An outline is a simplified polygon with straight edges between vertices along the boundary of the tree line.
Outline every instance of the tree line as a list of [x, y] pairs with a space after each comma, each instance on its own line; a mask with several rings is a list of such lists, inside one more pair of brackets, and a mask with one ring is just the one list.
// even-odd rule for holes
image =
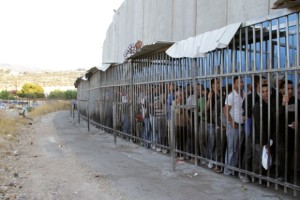
[[0, 93], [0, 99], [7, 100], [14, 100], [18, 98], [26, 98], [30, 99], [45, 98], [49, 99], [66, 100], [76, 99], [77, 98], [77, 94], [76, 90], [68, 90], [64, 91], [58, 90], [51, 91], [49, 95], [46, 97], [44, 90], [40, 85], [32, 83], [25, 83], [22, 87], [22, 89], [18, 91], [14, 90], [11, 91], [3, 90]]

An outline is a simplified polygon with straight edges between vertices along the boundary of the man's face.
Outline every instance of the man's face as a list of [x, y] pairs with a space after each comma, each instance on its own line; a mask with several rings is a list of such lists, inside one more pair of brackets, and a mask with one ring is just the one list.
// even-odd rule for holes
[[277, 81], [279, 82], [276, 84], [278, 84], [277, 87], [279, 87], [281, 85], [282, 81], [285, 81], [282, 79]]
[[214, 84], [212, 86], [213, 88], [211, 89], [218, 91], [220, 90], [220, 85], [221, 87], [220, 80], [218, 79], [216, 79]]
[[268, 93], [269, 95], [268, 87], [262, 87], [261, 95], [263, 96], [261, 96], [263, 101], [268, 102]]
[[193, 88], [190, 84], [188, 87], [188, 94], [191, 95], [193, 94]]
[[290, 99], [293, 95], [293, 84], [288, 84], [288, 95]]
[[287, 94], [285, 91], [285, 86], [281, 89], [280, 90], [281, 94], [284, 95], [288, 95], [288, 96], [290, 99], [293, 95], [293, 84], [288, 84], [287, 90]]
[[202, 90], [201, 89], [201, 85], [197, 85], [197, 90], [198, 94], [200, 94]]
[[236, 79], [234, 83], [234, 87], [236, 90], [241, 89], [242, 90], [244, 86], [243, 80], [241, 78], [237, 78], [239, 79]]
[[135, 46], [138, 50], [139, 49], [141, 48], [143, 43], [139, 41], [139, 42], [136, 43]]
[[172, 83], [169, 85], [169, 90], [171, 93], [174, 89], [174, 87]]

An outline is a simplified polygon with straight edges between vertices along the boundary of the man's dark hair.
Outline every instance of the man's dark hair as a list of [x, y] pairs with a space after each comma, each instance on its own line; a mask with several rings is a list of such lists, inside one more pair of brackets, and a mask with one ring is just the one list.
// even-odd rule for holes
[[268, 87], [268, 84], [262, 84], [262, 89], [264, 87]]
[[[282, 81], [279, 87], [280, 89], [284, 89], [285, 83], [285, 81]], [[288, 80], [288, 85], [291, 84], [292, 84], [294, 83], [290, 80]]]
[[215, 82], [215, 81], [219, 79], [220, 78], [214, 78], [212, 79], [211, 80], [211, 87]]
[[234, 85], [237, 79], [238, 81], [239, 76], [235, 76], [233, 80], [234, 80], [233, 83]]

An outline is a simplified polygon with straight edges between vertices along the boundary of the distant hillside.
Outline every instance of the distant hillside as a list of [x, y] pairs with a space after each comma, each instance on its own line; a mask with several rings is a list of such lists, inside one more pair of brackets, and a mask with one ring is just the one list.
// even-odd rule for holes
[[33, 83], [38, 84], [45, 88], [59, 88], [72, 87], [77, 78], [83, 76], [86, 72], [86, 70], [82, 69], [71, 71], [43, 71], [15, 71], [14, 69], [10, 69], [2, 67], [0, 67], [0, 91], [5, 90], [20, 90], [25, 83]]

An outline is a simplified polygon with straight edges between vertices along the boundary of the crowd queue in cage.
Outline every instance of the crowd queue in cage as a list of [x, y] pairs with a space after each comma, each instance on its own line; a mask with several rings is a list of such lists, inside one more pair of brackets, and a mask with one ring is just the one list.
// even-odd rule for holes
[[[197, 83], [196, 87], [190, 82], [181, 81], [153, 84], [136, 85], [132, 89], [132, 95], [128, 86], [121, 89], [121, 100], [124, 104], [120, 108], [120, 128], [122, 132], [127, 133], [130, 139], [148, 148], [165, 153], [169, 152], [171, 128], [173, 125], [176, 147], [176, 155], [178, 160], [182, 161], [193, 162], [198, 159], [202, 165], [206, 165], [217, 173], [228, 175], [238, 174], [243, 182], [251, 181], [248, 171], [260, 175], [269, 176], [279, 182], [294, 182], [298, 177], [296, 171], [300, 169], [299, 148], [298, 149], [299, 139], [295, 130], [297, 125], [299, 108], [300, 90], [300, 84], [295, 83], [281, 75], [274, 75], [269, 81], [264, 75], [252, 75], [252, 83], [245, 86], [242, 76], [234, 76], [226, 80], [221, 78], [214, 78]], [[262, 154], [264, 147], [268, 156], [267, 165], [262, 164]], [[132, 108], [133, 120], [129, 119]], [[134, 104], [130, 103], [130, 98], [134, 99]], [[247, 170], [239, 173], [237, 169]]]
[[[78, 81], [78, 111], [81, 116], [92, 120], [99, 126], [110, 132], [114, 131], [121, 137], [153, 150], [164, 153], [173, 153], [173, 141], [175, 141], [175, 154], [178, 162], [188, 162], [207, 167], [217, 173], [221, 173], [227, 176], [237, 175], [243, 182], [254, 181], [273, 183], [276, 189], [280, 186], [293, 189], [295, 197], [300, 188], [300, 148], [299, 125], [300, 73], [299, 12], [238, 28], [231, 41], [226, 48], [212, 50], [199, 57], [173, 57], [166, 53], [166, 47], [143, 54], [142, 40], [132, 44], [125, 50], [123, 63], [113, 65], [105, 71], [92, 72], [88, 81]], [[157, 43], [159, 48], [164, 43]], [[135, 51], [140, 57], [134, 56]]]

